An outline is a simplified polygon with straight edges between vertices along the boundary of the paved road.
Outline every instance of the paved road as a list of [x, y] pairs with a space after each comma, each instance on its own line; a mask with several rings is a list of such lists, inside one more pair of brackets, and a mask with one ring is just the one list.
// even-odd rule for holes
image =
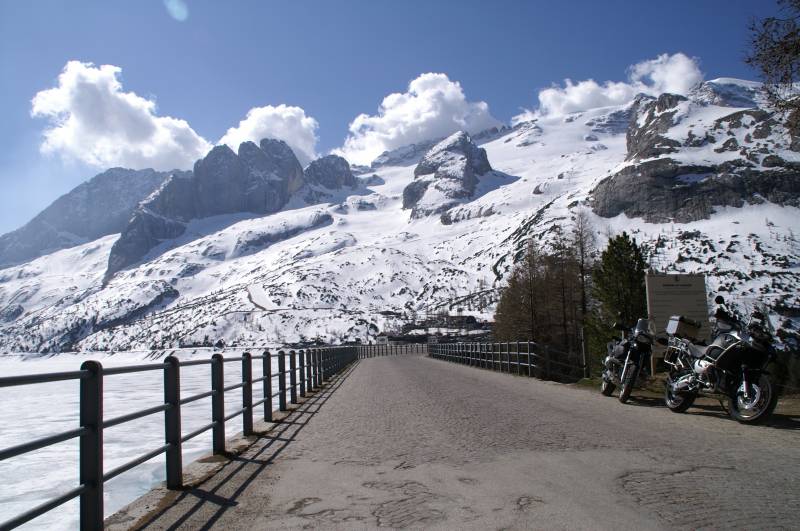
[[184, 493], [145, 521], [145, 528], [286, 529], [304, 528], [357, 529], [392, 527], [456, 529], [527, 529], [798, 528], [800, 520], [800, 424], [788, 421], [779, 427], [743, 427], [711, 409], [693, 409], [688, 415], [675, 415], [649, 399], [623, 406], [614, 399], [569, 386], [480, 370], [416, 356], [363, 359], [332, 386], [307, 402], [268, 439], [262, 440], [198, 489]]

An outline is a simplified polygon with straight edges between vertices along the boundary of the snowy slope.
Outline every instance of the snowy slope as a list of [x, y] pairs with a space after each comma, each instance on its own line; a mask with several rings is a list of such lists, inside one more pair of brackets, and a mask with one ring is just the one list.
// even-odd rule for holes
[[[391, 323], [379, 311], [420, 312], [488, 286], [498, 286], [530, 237], [548, 240], [555, 224], [568, 225], [576, 209], [591, 207], [590, 194], [602, 180], [643, 161], [627, 160], [626, 134], [631, 116], [631, 105], [590, 110], [565, 116], [537, 117], [495, 134], [482, 145], [495, 172], [482, 176], [472, 199], [440, 215], [414, 219], [402, 207], [402, 192], [414, 179], [414, 168], [423, 153], [381, 156], [382, 163], [360, 174], [364, 186], [316, 206], [293, 201], [280, 213], [263, 217], [225, 216], [193, 222], [186, 234], [154, 251], [143, 264], [122, 272], [103, 288], [100, 270], [114, 237], [40, 258], [34, 262], [2, 271], [0, 282], [0, 310], [20, 305], [22, 313], [0, 325], [0, 348], [12, 351], [140, 349], [198, 345], [223, 339], [229, 344], [277, 343], [318, 338], [330, 341], [368, 338]], [[798, 306], [800, 250], [792, 230], [800, 213], [797, 207], [746, 203], [740, 208], [720, 206], [710, 218], [686, 223], [650, 223], [620, 215], [609, 219], [592, 215], [600, 242], [610, 233], [627, 230], [647, 245], [654, 266], [667, 271], [707, 271], [711, 293], [721, 288], [749, 297], [763, 297], [779, 308]], [[718, 164], [742, 156], [736, 151], [715, 151], [728, 137], [746, 143], [748, 120], [723, 130], [713, 125], [741, 109], [730, 104], [749, 101], [751, 84], [725, 79], [712, 81], [726, 90], [708, 86], [680, 104], [665, 136], [682, 145], [668, 156], [682, 164]], [[788, 164], [800, 159], [789, 147], [786, 129], [777, 125], [763, 141]], [[691, 145], [690, 139], [707, 134], [720, 136], [712, 143]], [[676, 187], [707, 175], [681, 175]], [[461, 305], [470, 313], [482, 314], [469, 300]], [[775, 313], [776, 325], [785, 319]], [[481, 311], [488, 318], [492, 307]]]

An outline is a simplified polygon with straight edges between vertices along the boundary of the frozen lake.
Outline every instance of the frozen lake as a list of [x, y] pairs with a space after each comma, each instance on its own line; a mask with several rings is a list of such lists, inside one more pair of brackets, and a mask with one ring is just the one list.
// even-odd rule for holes
[[[0, 462], [0, 523], [78, 486], [78, 442], [77, 438]], [[78, 427], [78, 380], [0, 388], [0, 449]], [[164, 444], [164, 412], [105, 429], [104, 434], [104, 469], [108, 471]], [[155, 371], [107, 376], [104, 381], [104, 419], [163, 404], [163, 371]], [[51, 357], [0, 356], [0, 376], [79, 370], [85, 360], [98, 360], [106, 367], [162, 362], [148, 357], [151, 352], [129, 353], [62, 354]], [[109, 516], [165, 479], [165, 458], [163, 454], [105, 483], [105, 515]], [[22, 529], [76, 529], [78, 525], [78, 500], [75, 499], [24, 525]], [[181, 367], [181, 397], [186, 397], [210, 390], [210, 365]], [[206, 398], [181, 407], [183, 435], [211, 422], [211, 399]], [[211, 430], [183, 444], [183, 466], [211, 452]], [[226, 386], [241, 381], [241, 363], [233, 362], [224, 364]], [[241, 389], [225, 392], [226, 414], [241, 407]], [[209, 359], [214, 352], [210, 348], [176, 354], [183, 360]], [[226, 422], [227, 438], [243, 429], [240, 415]], [[262, 361], [253, 361], [253, 378], [262, 377]], [[261, 382], [253, 385], [254, 402], [264, 396]], [[224, 357], [239, 357], [243, 351], [225, 351]], [[257, 406], [254, 419], [262, 418], [263, 406]], [[273, 374], [277, 373], [277, 359], [272, 359]], [[273, 378], [273, 391], [277, 391], [277, 378]], [[278, 407], [276, 396], [273, 407]]]

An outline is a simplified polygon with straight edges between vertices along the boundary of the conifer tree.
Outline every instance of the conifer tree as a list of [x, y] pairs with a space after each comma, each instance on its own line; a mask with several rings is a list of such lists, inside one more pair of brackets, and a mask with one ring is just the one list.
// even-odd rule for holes
[[639, 318], [647, 314], [645, 286], [644, 280], [648, 265], [639, 246], [625, 231], [623, 233], [609, 240], [608, 245], [604, 251], [593, 277], [593, 293], [600, 305], [600, 320], [610, 328], [613, 321], [620, 320], [627, 325], [631, 325]]

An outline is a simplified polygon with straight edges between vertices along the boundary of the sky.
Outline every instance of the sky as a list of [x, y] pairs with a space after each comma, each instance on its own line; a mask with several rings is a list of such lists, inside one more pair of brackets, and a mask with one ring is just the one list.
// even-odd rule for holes
[[667, 3], [646, 1], [424, 0], [269, 0], [255, 1], [175, 0], [116, 0], [92, 1], [0, 0], [0, 234], [21, 226], [59, 196], [108, 167], [188, 168], [215, 144], [227, 143], [235, 149], [240, 142], [270, 136], [286, 140], [303, 163], [334, 151], [354, 163], [367, 163], [382, 151], [464, 129], [473, 132], [539, 114], [567, 113], [589, 107], [623, 103], [637, 92], [685, 92], [694, 82], [719, 77], [758, 78], [745, 62], [751, 20], [778, 13], [774, 0], [677, 0]]

